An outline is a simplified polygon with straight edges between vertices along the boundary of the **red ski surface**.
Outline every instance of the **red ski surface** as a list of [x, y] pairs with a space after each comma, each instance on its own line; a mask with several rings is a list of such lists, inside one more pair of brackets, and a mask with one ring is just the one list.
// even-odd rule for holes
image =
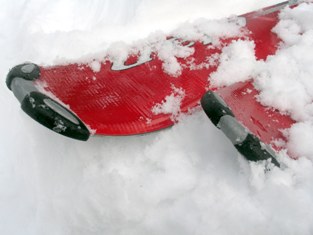
[[[164, 72], [161, 62], [156, 55], [152, 55], [152, 60], [136, 66], [130, 66], [126, 69], [117, 71], [112, 69], [113, 63], [108, 61], [101, 64], [101, 70], [95, 73], [88, 65], [77, 64], [49, 67], [41, 67], [41, 76], [35, 83], [44, 84], [47, 95], [51, 93], [68, 106], [86, 124], [98, 134], [107, 135], [125, 135], [145, 133], [161, 129], [173, 125], [174, 121], [171, 114], [164, 113], [156, 114], [152, 111], [154, 106], [163, 102], [165, 98], [173, 93], [173, 87], [182, 89], [185, 93], [181, 103], [181, 112], [185, 113], [199, 105], [199, 101], [206, 90], [211, 89], [209, 78], [211, 73], [216, 70], [216, 67], [206, 68], [195, 70], [184, 68], [180, 76], [174, 77]], [[221, 89], [220, 94], [229, 103], [238, 119], [263, 141], [268, 143], [275, 138], [282, 138], [280, 130], [289, 127], [293, 121], [288, 117], [267, 109], [258, 103], [254, 97], [256, 92], [251, 83], [239, 84]], [[246, 27], [251, 33], [248, 38], [256, 43], [255, 51], [257, 59], [263, 59], [275, 53], [279, 40], [271, 30], [277, 23], [279, 9], [288, 4], [286, 2], [259, 11], [243, 15], [246, 20]], [[201, 63], [209, 54], [222, 52], [218, 49], [209, 47], [200, 42], [195, 42], [193, 46], [196, 52], [190, 57], [178, 60], [182, 63], [193, 58], [196, 63]], [[139, 58], [133, 55], [126, 63], [126, 68], [133, 61]], [[226, 45], [234, 38], [225, 40]], [[248, 88], [254, 92], [243, 92]]]

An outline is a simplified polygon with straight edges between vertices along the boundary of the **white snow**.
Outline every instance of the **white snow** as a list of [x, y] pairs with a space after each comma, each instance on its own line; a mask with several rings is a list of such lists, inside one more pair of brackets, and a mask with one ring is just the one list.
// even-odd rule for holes
[[302, 122], [295, 124], [289, 131], [288, 135], [289, 139], [288, 146], [292, 153], [299, 156], [304, 156], [312, 159], [313, 155], [313, 149], [311, 146], [313, 138], [313, 123], [311, 122]]
[[[270, 57], [265, 61], [264, 68], [258, 73], [256, 83], [261, 91], [260, 98], [264, 104], [280, 109], [281, 111], [290, 113], [294, 119], [303, 121], [306, 120], [312, 120], [313, 116], [313, 106], [312, 102], [313, 98], [313, 67], [311, 66], [313, 62], [313, 54], [309, 52], [313, 50], [313, 23], [310, 28], [308, 23], [313, 21], [313, 4], [303, 4], [295, 9], [287, 9], [281, 13], [280, 17], [282, 18], [281, 22], [273, 29], [284, 41], [279, 52], [276, 56]], [[291, 27], [286, 26], [286, 20], [293, 26]], [[289, 32], [289, 36], [285, 35]], [[297, 28], [300, 30], [293, 30]]]
[[[186, 22], [186, 34], [191, 21], [200, 18], [214, 19], [242, 13], [278, 2], [266, 0], [261, 1], [157, 0], [102, 0], [86, 1], [58, 0], [0, 1], [0, 38], [1, 60], [0, 73], [3, 81], [0, 85], [1, 122], [0, 153], [0, 234], [61, 234], [234, 234], [313, 234], [313, 192], [312, 109], [312, 75], [313, 15], [312, 4], [305, 4], [294, 10], [287, 9], [281, 16], [282, 21], [275, 30], [284, 40], [278, 55], [255, 64], [252, 52], [252, 43], [234, 42], [225, 52], [222, 63], [231, 63], [225, 56], [240, 51], [237, 46], [246, 48], [240, 58], [250, 67], [236, 72], [245, 75], [251, 73], [261, 92], [260, 99], [267, 104], [289, 113], [300, 122], [289, 130], [289, 149], [301, 157], [297, 160], [291, 160], [283, 150], [279, 155], [279, 160], [286, 166], [282, 169], [275, 168], [264, 173], [264, 163], [249, 163], [240, 157], [226, 137], [214, 127], [202, 112], [183, 118], [173, 128], [146, 135], [125, 137], [93, 137], [87, 142], [78, 142], [53, 133], [36, 123], [20, 110], [18, 102], [5, 85], [4, 79], [9, 69], [16, 64], [27, 61], [48, 64], [65, 63], [74, 59], [85, 60], [92, 57], [101, 61], [111, 42], [116, 42], [111, 49], [119, 45], [127, 45], [146, 37], [150, 34], [163, 36], [177, 28], [179, 24]], [[274, 83], [278, 90], [270, 90]], [[222, 77], [226, 71], [218, 71]], [[281, 87], [287, 87], [287, 92], [283, 91]]]
[[254, 51], [255, 45], [253, 41], [248, 41], [239, 40], [231, 42], [231, 44], [223, 48], [219, 60], [219, 65], [217, 71], [210, 75], [210, 80], [212, 81], [212, 85], [217, 86], [229, 85], [240, 81], [244, 81], [250, 79], [257, 62]]
[[179, 115], [181, 110], [180, 111], [181, 104], [185, 96], [185, 91], [181, 88], [176, 88], [174, 85], [172, 88], [173, 92], [168, 96], [166, 96], [162, 103], [159, 103], [154, 106], [153, 105], [152, 112], [155, 114], [160, 114], [162, 113], [167, 114], [171, 114], [171, 118], [173, 121], [177, 121], [178, 115]]
[[167, 73], [173, 76], [178, 76], [181, 74], [182, 68], [180, 64], [177, 59], [178, 58], [185, 58], [193, 54], [194, 53], [194, 49], [187, 46], [183, 46], [179, 45], [176, 44], [175, 41], [170, 40], [166, 40], [158, 49], [158, 56], [163, 62], [163, 70]]
[[99, 61], [93, 60], [95, 61], [90, 62], [89, 65], [93, 72], [95, 73], [100, 72], [101, 68], [101, 63]]
[[[193, 47], [195, 41], [200, 41], [205, 45], [212, 43], [212, 46], [218, 47], [221, 46], [220, 39], [226, 37], [243, 36], [244, 34], [243, 26], [246, 24], [242, 17], [234, 17], [229, 19], [225, 18], [218, 20], [209, 20], [201, 19], [191, 23], [185, 23], [170, 33], [170, 37], [162, 32], [157, 32], [150, 35], [146, 39], [136, 41], [131, 44], [120, 42], [112, 43], [107, 51], [103, 54], [103, 58], [98, 58], [100, 63], [109, 60], [113, 63], [112, 70], [120, 70], [133, 67], [146, 62], [152, 59], [151, 56], [152, 53], [157, 55], [158, 59], [162, 61], [162, 67], [164, 72], [174, 77], [181, 75], [182, 69], [189, 66], [192, 69], [203, 66], [209, 67], [212, 59], [208, 58], [208, 62], [198, 65], [191, 64], [187, 65], [183, 65], [178, 62], [179, 58], [186, 58], [192, 55], [195, 52]], [[137, 56], [137, 61], [132, 64], [125, 64], [129, 56]]]

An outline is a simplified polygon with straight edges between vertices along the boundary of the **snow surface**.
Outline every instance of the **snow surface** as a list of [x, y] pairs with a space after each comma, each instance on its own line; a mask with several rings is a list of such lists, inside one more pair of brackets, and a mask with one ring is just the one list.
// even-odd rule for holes
[[[284, 40], [279, 53], [263, 62], [255, 62], [252, 54], [253, 44], [239, 41], [227, 48], [224, 55], [231, 55], [230, 60], [220, 60], [231, 68], [235, 67], [231, 60], [241, 47], [246, 48], [239, 61], [249, 66], [237, 71], [242, 78], [248, 74], [255, 76], [255, 82], [262, 93], [260, 99], [267, 104], [278, 108], [293, 115], [300, 122], [287, 133], [290, 137], [288, 147], [301, 157], [297, 160], [289, 159], [284, 151], [280, 153], [280, 160], [287, 167], [264, 172], [264, 164], [248, 163], [239, 156], [225, 136], [212, 125], [202, 112], [182, 118], [179, 123], [172, 128], [148, 135], [125, 137], [93, 137], [87, 142], [79, 142], [57, 135], [35, 123], [21, 111], [15, 98], [6, 87], [4, 80], [9, 68], [24, 61], [32, 61], [42, 64], [53, 64], [66, 61], [101, 56], [114, 41], [115, 45], [126, 45], [117, 41], [133, 42], [161, 29], [166, 33], [175, 29], [181, 23], [201, 18], [213, 19], [247, 12], [279, 1], [235, 0], [231, 1], [185, 0], [99, 0], [90, 1], [56, 0], [0, 1], [0, 36], [1, 62], [0, 73], [3, 80], [0, 86], [0, 103], [2, 107], [0, 149], [0, 234], [214, 234], [313, 234], [313, 151], [311, 145], [313, 138], [312, 103], [312, 54], [313, 36], [312, 5], [302, 5], [302, 11], [287, 9], [281, 16], [282, 20], [275, 30]], [[268, 89], [275, 81], [279, 82], [278, 88], [287, 84], [292, 89], [286, 94]], [[94, 61], [90, 66], [97, 71], [99, 65]], [[222, 77], [226, 71], [217, 71]], [[286, 101], [281, 103], [282, 95]]]

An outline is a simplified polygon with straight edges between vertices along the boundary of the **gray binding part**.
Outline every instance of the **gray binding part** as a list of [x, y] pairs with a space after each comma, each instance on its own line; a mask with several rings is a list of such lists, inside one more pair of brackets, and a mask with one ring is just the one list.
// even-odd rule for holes
[[201, 105], [203, 109], [207, 115], [214, 125], [222, 131], [228, 138], [232, 143], [237, 150], [248, 160], [253, 161], [270, 160], [274, 165], [279, 167], [280, 165], [276, 159], [276, 155], [273, 149], [268, 145], [262, 142], [258, 137], [253, 134], [243, 125], [238, 121], [228, 105], [225, 102], [218, 94], [212, 91], [207, 91], [209, 92], [205, 93], [201, 100]]
[[248, 134], [248, 130], [233, 117], [229, 115], [225, 115], [221, 117], [219, 122], [217, 125], [217, 127], [223, 131], [223, 132], [229, 139], [234, 145], [240, 144], [247, 138]]

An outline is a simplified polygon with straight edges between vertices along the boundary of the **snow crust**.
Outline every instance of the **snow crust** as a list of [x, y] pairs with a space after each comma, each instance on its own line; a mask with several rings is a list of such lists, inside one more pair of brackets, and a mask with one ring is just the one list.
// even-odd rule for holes
[[[0, 154], [0, 234], [115, 234], [312, 234], [313, 228], [313, 153], [311, 145], [313, 136], [312, 113], [312, 22], [312, 4], [304, 4], [295, 9], [286, 9], [281, 15], [282, 22], [274, 29], [283, 40], [280, 50], [276, 56], [270, 57], [265, 61], [255, 61], [252, 42], [237, 41], [225, 48], [221, 57], [211, 59], [212, 63], [218, 61], [222, 66], [213, 77], [219, 75], [226, 83], [227, 66], [234, 69], [233, 77], [245, 77], [250, 73], [261, 92], [260, 100], [266, 104], [291, 114], [299, 122], [286, 133], [289, 137], [288, 148], [301, 157], [297, 160], [290, 159], [285, 151], [280, 152], [279, 159], [286, 167], [265, 172], [263, 163], [248, 163], [240, 157], [226, 137], [211, 124], [202, 112], [181, 119], [173, 128], [149, 135], [125, 137], [93, 137], [89, 142], [78, 142], [55, 134], [37, 124], [21, 111], [16, 99], [5, 86], [4, 79], [10, 67], [25, 61], [32, 61], [42, 64], [54, 64], [78, 59], [82, 61], [92, 58], [100, 61], [104, 53], [121, 44], [121, 49], [157, 30], [165, 30], [152, 36], [165, 35], [176, 28], [182, 22], [199, 18], [215, 19], [242, 13], [278, 2], [274, 1], [254, 1], [162, 0], [73, 1], [69, 0], [44, 1], [1, 1], [0, 20], [2, 29], [0, 33], [1, 63], [0, 71], [3, 81], [0, 86], [1, 121]], [[232, 59], [238, 52], [243, 66], [237, 69]], [[191, 23], [186, 22], [178, 31], [187, 36]], [[109, 47], [112, 41], [122, 41], [115, 44]], [[274, 83], [278, 90], [270, 90]], [[97, 71], [97, 62], [91, 67]], [[283, 91], [281, 87], [288, 87], [287, 92]]]

